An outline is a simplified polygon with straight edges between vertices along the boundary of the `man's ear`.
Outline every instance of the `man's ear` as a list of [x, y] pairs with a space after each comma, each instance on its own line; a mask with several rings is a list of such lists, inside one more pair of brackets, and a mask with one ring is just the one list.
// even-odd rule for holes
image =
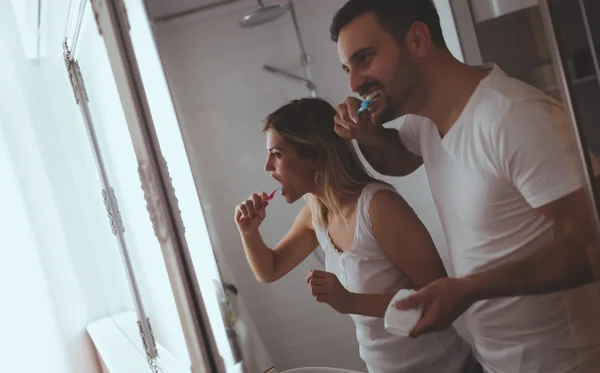
[[407, 33], [405, 40], [405, 44], [410, 54], [417, 58], [424, 58], [429, 52], [431, 48], [432, 44], [432, 40], [430, 31], [428, 27], [425, 23], [419, 21], [415, 21]]

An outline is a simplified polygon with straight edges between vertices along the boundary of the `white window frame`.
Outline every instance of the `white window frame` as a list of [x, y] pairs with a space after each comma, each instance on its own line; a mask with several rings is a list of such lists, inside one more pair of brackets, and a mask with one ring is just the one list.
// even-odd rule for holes
[[[138, 163], [138, 171], [147, 204], [148, 213], [161, 248], [190, 356], [192, 372], [224, 372], [224, 367], [216, 346], [185, 238], [183, 224], [165, 160], [162, 156], [146, 98], [129, 33], [129, 25], [124, 4], [119, 0], [92, 0], [91, 3], [98, 29], [103, 38]], [[176, 364], [171, 355], [154, 340], [149, 320], [146, 315], [123, 235], [123, 229], [117, 202], [108, 179], [89, 108], [84, 83], [74, 54], [84, 19], [83, 15], [87, 0], [72, 0], [64, 47], [65, 62], [86, 127], [103, 185], [107, 210], [112, 217], [113, 233], [117, 236], [135, 306], [135, 313], [111, 316], [90, 325], [88, 330], [99, 352], [113, 356], [114, 342], [132, 353], [139, 350], [133, 342], [131, 328], [118, 328], [117, 325], [136, 325], [132, 321], [136, 319], [142, 337], [144, 349], [143, 354], [154, 372], [175, 372], [190, 371]], [[119, 362], [109, 359], [112, 369], [119, 369]]]

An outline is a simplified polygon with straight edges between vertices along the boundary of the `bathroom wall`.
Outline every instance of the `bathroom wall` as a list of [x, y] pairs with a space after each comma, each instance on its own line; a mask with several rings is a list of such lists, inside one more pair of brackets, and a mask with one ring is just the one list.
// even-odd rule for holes
[[[213, 246], [221, 259], [226, 261], [235, 283], [243, 297], [260, 335], [279, 370], [302, 366], [334, 366], [365, 370], [358, 357], [354, 326], [349, 317], [341, 316], [327, 306], [318, 304], [310, 296], [304, 280], [308, 270], [321, 267], [312, 256], [286, 277], [274, 284], [261, 284], [256, 281], [247, 264], [233, 218], [234, 206], [254, 192], [272, 189], [276, 184], [263, 169], [266, 153], [264, 136], [260, 132], [260, 121], [270, 112], [291, 99], [309, 95], [305, 86], [265, 73], [260, 67], [269, 64], [301, 75], [300, 56], [289, 15], [254, 29], [240, 29], [237, 25], [240, 17], [256, 7], [252, 0], [242, 2], [172, 21], [155, 25], [159, 48], [176, 108]], [[328, 30], [332, 15], [346, 0], [302, 0], [295, 2], [306, 47], [312, 61], [311, 70], [321, 96], [335, 104], [344, 100], [349, 93], [347, 79], [341, 69], [335, 44], [329, 41]], [[386, 179], [395, 185], [415, 209], [430, 231], [443, 259], [447, 261], [447, 251], [440, 223], [435, 210], [424, 170], [420, 169], [413, 175], [400, 179]], [[288, 206], [280, 199], [271, 203], [262, 230], [267, 244], [274, 244], [289, 227], [303, 202]], [[436, 1], [450, 48], [460, 59], [461, 54], [448, 0]]]

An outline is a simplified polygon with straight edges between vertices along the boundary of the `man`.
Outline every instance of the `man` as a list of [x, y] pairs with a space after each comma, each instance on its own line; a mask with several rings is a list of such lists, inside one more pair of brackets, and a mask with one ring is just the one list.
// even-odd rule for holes
[[[423, 316], [413, 331], [413, 336], [446, 328], [463, 312], [478, 355], [486, 371], [502, 373], [600, 372], [600, 301], [596, 286], [589, 283], [599, 278], [598, 249], [577, 162], [577, 149], [561, 106], [536, 89], [507, 76], [495, 65], [471, 67], [456, 60], [445, 45], [437, 12], [431, 0], [351, 0], [336, 14], [331, 27], [331, 38], [338, 43], [338, 51], [344, 70], [348, 73], [351, 90], [373, 101], [368, 113], [356, 114], [361, 101], [351, 97], [338, 107], [335, 130], [342, 138], [355, 139], [368, 162], [380, 173], [396, 176], [408, 175], [424, 164], [449, 248], [451, 266], [457, 278], [434, 282], [399, 304], [398, 308], [423, 307]], [[405, 115], [405, 121], [399, 130], [385, 129], [381, 124]]]

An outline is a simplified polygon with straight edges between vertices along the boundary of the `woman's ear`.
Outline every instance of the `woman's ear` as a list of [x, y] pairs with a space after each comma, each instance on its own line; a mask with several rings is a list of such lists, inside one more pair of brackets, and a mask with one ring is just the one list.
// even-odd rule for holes
[[316, 170], [319, 163], [323, 163], [319, 161], [321, 156], [322, 155], [316, 154], [312, 157], [311, 158], [310, 163], [313, 170]]

